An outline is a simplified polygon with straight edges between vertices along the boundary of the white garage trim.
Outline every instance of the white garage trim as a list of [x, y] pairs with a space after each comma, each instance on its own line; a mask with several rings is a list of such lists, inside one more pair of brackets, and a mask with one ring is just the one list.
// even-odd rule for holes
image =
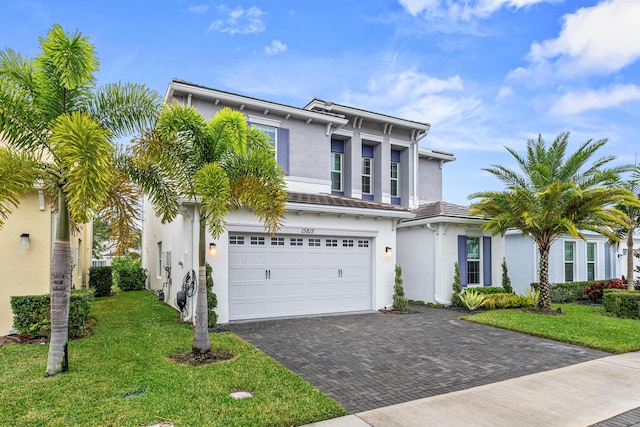
[[[345, 236], [354, 237], [358, 236], [365, 237], [375, 237], [379, 234], [379, 230], [354, 230], [334, 228], [318, 227], [308, 226], [310, 227], [299, 227], [283, 226], [278, 230], [278, 235], [282, 235], [286, 234], [307, 236], [307, 235], [330, 236]], [[240, 224], [227, 224], [227, 229], [230, 233], [264, 233], [264, 225]]]

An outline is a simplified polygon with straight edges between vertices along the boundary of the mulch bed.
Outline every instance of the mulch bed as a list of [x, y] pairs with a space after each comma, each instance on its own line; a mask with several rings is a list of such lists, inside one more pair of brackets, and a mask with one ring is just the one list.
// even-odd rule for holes
[[168, 357], [173, 362], [191, 366], [199, 366], [211, 363], [223, 362], [234, 359], [237, 355], [237, 354], [231, 351], [225, 350], [212, 349], [207, 352], [202, 354], [195, 354], [192, 352], [181, 352]]
[[35, 337], [16, 334], [9, 335], [0, 337], [0, 348], [8, 343], [29, 344], [45, 344], [49, 342], [48, 337]]

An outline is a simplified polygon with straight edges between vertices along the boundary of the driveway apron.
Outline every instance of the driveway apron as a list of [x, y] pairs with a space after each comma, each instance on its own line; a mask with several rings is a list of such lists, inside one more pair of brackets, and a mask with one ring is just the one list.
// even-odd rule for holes
[[263, 351], [343, 405], [351, 414], [426, 397], [433, 396], [605, 357], [608, 353], [473, 323], [459, 319], [461, 313], [454, 310], [419, 307], [417, 313], [408, 315], [372, 313], [300, 318], [229, 324], [228, 328]]

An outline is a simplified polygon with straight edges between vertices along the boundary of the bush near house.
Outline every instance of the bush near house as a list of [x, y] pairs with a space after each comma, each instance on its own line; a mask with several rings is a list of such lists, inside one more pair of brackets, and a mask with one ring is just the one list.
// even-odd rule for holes
[[[34, 337], [41, 336], [48, 336], [51, 330], [50, 311], [50, 294], [45, 295], [25, 296], [12, 296], [10, 302], [14, 316], [14, 326], [21, 335], [30, 335]], [[93, 290], [72, 290], [70, 300], [69, 325], [69, 338], [76, 338], [80, 336], [89, 317], [89, 313], [94, 297]]]
[[119, 272], [123, 270], [134, 270], [142, 267], [139, 260], [134, 260], [131, 256], [127, 255], [127, 256], [118, 257], [112, 259], [111, 266], [113, 270], [113, 283], [116, 287], [120, 288], [119, 277]]
[[611, 279], [605, 283], [601, 281], [593, 283], [586, 288], [584, 292], [588, 297], [590, 301], [594, 303], [598, 303], [602, 302], [603, 294], [604, 289], [620, 289], [622, 290], [627, 288], [627, 285], [620, 279]]
[[120, 270], [118, 272], [118, 286], [121, 291], [125, 291], [144, 290], [147, 277], [147, 271], [138, 265], [139, 266], [133, 266], [129, 268]]
[[531, 298], [523, 295], [516, 295], [512, 293], [487, 293], [485, 295], [484, 308], [489, 310], [498, 309], [507, 309], [514, 308], [529, 307], [533, 305]]
[[404, 312], [410, 311], [408, 299], [405, 296], [403, 285], [403, 280], [401, 276], [402, 270], [400, 265], [396, 265], [395, 268], [394, 291], [393, 300], [393, 309], [397, 311]]
[[208, 263], [206, 263], [206, 276], [207, 298], [208, 306], [209, 310], [208, 317], [208, 328], [214, 328], [217, 323], [217, 313], [214, 311], [218, 304], [217, 296], [213, 291], [214, 282], [212, 276], [212, 266]]
[[100, 267], [91, 267], [90, 270], [89, 283], [89, 287], [94, 290], [94, 296], [99, 297], [107, 296], [111, 295], [111, 290], [113, 281], [112, 276], [112, 266], [102, 266]]
[[491, 294], [502, 294], [507, 293], [504, 288], [500, 287], [482, 286], [484, 287], [472, 287], [466, 288], [466, 291], [472, 290], [477, 293], [486, 295]]
[[640, 319], [640, 291], [635, 291], [612, 289], [604, 289], [602, 299], [603, 308], [607, 312], [611, 313], [615, 316], [621, 318]]
[[[594, 283], [593, 281], [587, 281], [583, 282], [577, 282], [557, 283], [549, 284], [550, 298], [553, 303], [571, 303], [580, 300], [586, 300], [587, 298], [585, 290], [588, 286]], [[537, 291], [540, 289], [539, 283], [535, 282], [531, 284], [531, 288]]]

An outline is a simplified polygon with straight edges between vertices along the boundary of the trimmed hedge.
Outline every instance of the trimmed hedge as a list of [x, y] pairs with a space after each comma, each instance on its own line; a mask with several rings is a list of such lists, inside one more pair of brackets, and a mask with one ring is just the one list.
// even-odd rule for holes
[[[50, 314], [50, 294], [45, 295], [25, 296], [12, 296], [10, 302], [14, 316], [14, 320], [13, 327], [17, 329], [20, 334], [36, 337], [50, 334], [51, 327]], [[88, 318], [94, 296], [92, 290], [71, 290], [69, 318], [69, 338], [75, 338], [81, 335]]]
[[126, 269], [119, 270], [117, 275], [118, 277], [118, 285], [121, 291], [125, 291], [144, 290], [147, 276], [146, 270], [138, 266], [134, 266]]
[[602, 301], [604, 310], [618, 317], [623, 318], [640, 319], [640, 291], [633, 291], [614, 289], [605, 289], [603, 292]]
[[516, 295], [512, 293], [494, 293], [485, 295], [484, 308], [489, 310], [498, 309], [505, 309], [527, 307], [531, 306], [532, 304], [531, 300], [526, 296]]
[[[587, 295], [584, 293], [586, 288], [596, 282], [593, 281], [587, 281], [585, 282], [550, 283], [549, 288], [551, 301], [554, 303], [569, 303], [574, 302], [577, 300], [583, 300], [587, 299]], [[540, 288], [539, 283], [531, 283], [531, 287], [539, 292]]]
[[89, 286], [90, 288], [94, 289], [95, 295], [96, 297], [100, 297], [107, 296], [111, 295], [111, 290], [113, 281], [112, 276], [112, 266], [103, 266], [99, 267], [90, 267]]
[[483, 286], [481, 287], [464, 287], [465, 291], [473, 291], [479, 294], [485, 294], [483, 295], [492, 294], [500, 294], [505, 293], [505, 289], [501, 287], [495, 287]]

